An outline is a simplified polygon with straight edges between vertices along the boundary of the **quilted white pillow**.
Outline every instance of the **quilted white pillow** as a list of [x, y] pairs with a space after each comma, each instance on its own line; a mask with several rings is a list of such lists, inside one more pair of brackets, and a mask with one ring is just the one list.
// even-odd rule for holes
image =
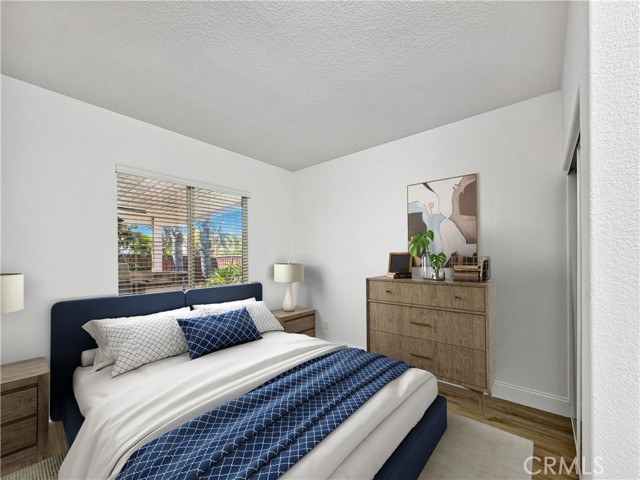
[[183, 331], [174, 316], [170, 318], [152, 318], [133, 322], [105, 325], [102, 328], [111, 349], [115, 362], [111, 375], [113, 377], [152, 362], [184, 353], [188, 351], [188, 345]]
[[[244, 305], [251, 317], [260, 333], [271, 331], [283, 331], [284, 329], [280, 323], [271, 312], [264, 301], [255, 301]], [[229, 307], [224, 304], [217, 304], [219, 305], [208, 306], [204, 306], [203, 310], [210, 315], [218, 315], [242, 308], [240, 307]]]
[[189, 307], [183, 307], [178, 309], [140, 316], [109, 318], [96, 320], [92, 320], [84, 324], [82, 327], [95, 340], [98, 347], [93, 364], [94, 370], [98, 370], [114, 363], [115, 361], [113, 357], [111, 349], [103, 330], [103, 327], [107, 325], [114, 325], [154, 318], [161, 318], [168, 319], [183, 315], [189, 314], [191, 311]]

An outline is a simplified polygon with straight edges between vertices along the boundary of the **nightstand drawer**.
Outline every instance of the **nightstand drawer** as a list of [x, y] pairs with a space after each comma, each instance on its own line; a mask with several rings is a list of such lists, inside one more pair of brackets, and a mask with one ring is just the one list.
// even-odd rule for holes
[[30, 446], [35, 446], [37, 443], [37, 417], [33, 417], [7, 425], [2, 426], [1, 455], [3, 456]]
[[292, 311], [286, 311], [282, 309], [274, 310], [272, 312], [273, 314], [282, 325], [286, 333], [296, 333], [305, 334], [311, 336], [315, 336], [315, 310], [310, 308], [302, 307], [298, 307]]
[[3, 425], [18, 419], [37, 414], [37, 387], [33, 387], [1, 395], [1, 421]]
[[291, 333], [300, 333], [305, 332], [308, 330], [314, 329], [315, 325], [315, 315], [309, 316], [297, 319], [285, 321], [283, 326], [284, 326], [286, 332]]
[[47, 451], [49, 418], [48, 416], [49, 372], [45, 359], [41, 357], [0, 365], [0, 389], [1, 451], [0, 474], [3, 475], [37, 461], [38, 457], [43, 458]]

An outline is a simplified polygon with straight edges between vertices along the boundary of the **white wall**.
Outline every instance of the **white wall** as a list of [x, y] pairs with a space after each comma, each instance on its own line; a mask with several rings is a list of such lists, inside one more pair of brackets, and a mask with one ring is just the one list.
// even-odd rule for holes
[[583, 416], [582, 430], [583, 478], [593, 477], [611, 479], [640, 477], [640, 325], [640, 163], [637, 158], [640, 147], [640, 49], [638, 33], [640, 29], [640, 5], [636, 2], [572, 2], [569, 9], [564, 65], [563, 94], [565, 146], [567, 157], [571, 146], [569, 140], [572, 121], [579, 123], [581, 139], [582, 278], [583, 350], [582, 366]]
[[640, 478], [640, 160], [640, 2], [591, 2], [589, 9], [589, 46], [590, 58], [589, 73], [590, 103], [589, 110], [590, 156], [588, 168], [589, 184], [587, 209], [590, 221], [589, 242], [589, 276], [586, 287], [589, 298], [590, 344], [591, 364], [590, 446], [592, 459], [599, 457], [605, 469], [600, 473], [593, 467], [596, 479]]
[[407, 250], [406, 188], [408, 184], [478, 172], [479, 254], [492, 256], [492, 274], [497, 287], [497, 370], [495, 395], [547, 410], [568, 415], [567, 358], [565, 176], [562, 170], [562, 98], [559, 91], [299, 171], [295, 175], [295, 230], [296, 260], [305, 263], [306, 279], [298, 288], [298, 303], [317, 308], [318, 335], [362, 346], [366, 344], [365, 278], [386, 273], [388, 252]]
[[249, 275], [251, 281], [262, 281], [265, 287], [265, 300], [273, 307], [279, 306], [284, 290], [272, 283], [272, 262], [286, 260], [293, 247], [293, 173], [55, 93], [9, 77], [2, 76], [2, 219], [2, 272], [19, 271], [25, 273], [25, 310], [2, 316], [1, 363], [39, 356], [49, 357], [50, 308], [57, 300], [117, 294], [116, 182], [115, 163], [202, 182], [249, 191]]

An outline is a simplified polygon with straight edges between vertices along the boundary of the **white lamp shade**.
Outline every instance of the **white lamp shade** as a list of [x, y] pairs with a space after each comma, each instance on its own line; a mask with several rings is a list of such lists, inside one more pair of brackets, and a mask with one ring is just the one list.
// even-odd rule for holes
[[277, 263], [279, 264], [274, 264], [274, 281], [279, 283], [304, 282], [304, 264], [290, 263], [283, 264]]
[[18, 273], [13, 273], [9, 274], [1, 274], [0, 296], [1, 300], [1, 312], [6, 313], [15, 312], [24, 308], [24, 274]]

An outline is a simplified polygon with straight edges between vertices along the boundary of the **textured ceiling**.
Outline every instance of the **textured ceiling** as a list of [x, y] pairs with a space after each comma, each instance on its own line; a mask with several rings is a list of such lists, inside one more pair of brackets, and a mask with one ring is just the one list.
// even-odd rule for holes
[[13, 2], [2, 1], [2, 73], [84, 101], [291, 170], [295, 170], [559, 89], [561, 82], [567, 3], [561, 2]]

